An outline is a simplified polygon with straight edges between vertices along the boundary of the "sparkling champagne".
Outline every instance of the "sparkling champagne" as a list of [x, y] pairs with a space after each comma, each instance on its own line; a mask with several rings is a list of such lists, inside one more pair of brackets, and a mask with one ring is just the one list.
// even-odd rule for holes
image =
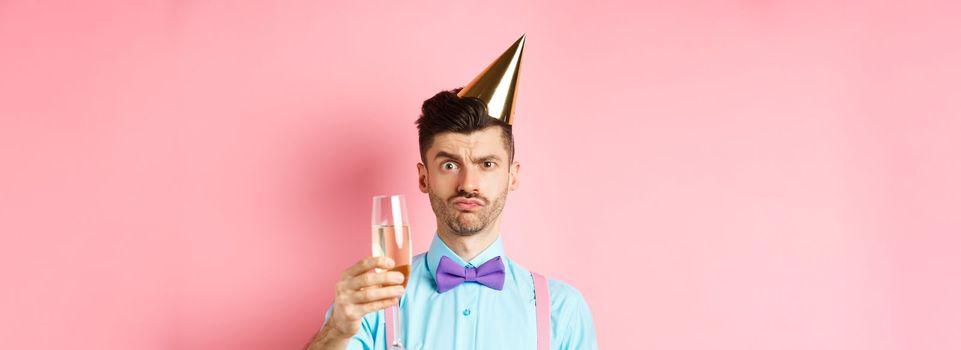
[[409, 277], [412, 254], [412, 250], [409, 226], [405, 225], [372, 225], [372, 248], [373, 256], [387, 256], [394, 260], [395, 266], [391, 271], [401, 272], [404, 276], [404, 280], [403, 284], [406, 288]]

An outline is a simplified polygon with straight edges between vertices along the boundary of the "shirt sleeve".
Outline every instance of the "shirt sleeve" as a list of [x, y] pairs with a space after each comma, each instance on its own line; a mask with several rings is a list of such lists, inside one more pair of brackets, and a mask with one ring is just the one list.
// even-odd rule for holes
[[555, 280], [549, 280], [550, 299], [551, 303], [552, 335], [551, 348], [559, 350], [596, 350], [598, 347], [593, 319], [588, 305], [583, 297], [577, 289], [563, 282]]
[[[387, 344], [378, 344], [377, 339], [384, 340], [386, 336], [377, 332], [384, 332], [383, 327], [377, 326], [382, 324], [383, 311], [378, 311], [367, 314], [361, 319], [361, 328], [350, 340], [347, 347], [348, 350], [363, 350], [384, 349]], [[324, 323], [328, 322], [332, 313], [333, 303], [326, 312]]]

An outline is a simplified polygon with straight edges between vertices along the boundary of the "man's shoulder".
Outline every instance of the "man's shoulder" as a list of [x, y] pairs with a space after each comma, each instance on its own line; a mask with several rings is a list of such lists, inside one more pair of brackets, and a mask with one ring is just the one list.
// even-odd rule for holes
[[[548, 281], [549, 296], [551, 300], [551, 305], [552, 311], [563, 311], [576, 309], [578, 313], [583, 310], [587, 311], [587, 304], [583, 296], [579, 290], [570, 284], [558, 279], [545, 275]], [[512, 262], [515, 269], [515, 273], [520, 274], [527, 275], [533, 272], [514, 262]], [[527, 277], [530, 282], [530, 277]]]
[[578, 307], [576, 308], [586, 307], [586, 302], [583, 296], [579, 290], [573, 286], [563, 281], [556, 279], [548, 278], [548, 285], [552, 307], [563, 308]]
[[[552, 300], [552, 305], [556, 305], [555, 301], [571, 302], [573, 303], [582, 302], [583, 304], [584, 299], [580, 291], [570, 284], [558, 279], [545, 275], [548, 281], [548, 286], [550, 297]], [[536, 271], [529, 270], [516, 262], [511, 260], [510, 262], [512, 265], [515, 274], [527, 276], [532, 273], [536, 273]], [[529, 277], [526, 278], [530, 281]]]

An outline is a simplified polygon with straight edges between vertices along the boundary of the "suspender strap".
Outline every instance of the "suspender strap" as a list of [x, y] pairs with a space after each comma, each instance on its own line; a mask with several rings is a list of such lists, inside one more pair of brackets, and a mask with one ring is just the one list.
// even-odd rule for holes
[[537, 350], [550, 350], [550, 338], [551, 334], [550, 321], [550, 300], [547, 279], [543, 276], [537, 273], [532, 272], [534, 282], [537, 328]]

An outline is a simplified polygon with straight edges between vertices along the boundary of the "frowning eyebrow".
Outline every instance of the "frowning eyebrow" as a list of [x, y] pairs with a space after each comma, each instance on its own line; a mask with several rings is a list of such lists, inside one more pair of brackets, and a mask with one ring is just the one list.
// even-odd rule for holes
[[[443, 158], [451, 159], [460, 162], [464, 162], [459, 155], [454, 154], [443, 151], [439, 151], [435, 156], [434, 159]], [[496, 155], [484, 155], [486, 156], [475, 157], [477, 162], [481, 162], [491, 160], [500, 161], [501, 159]]]

